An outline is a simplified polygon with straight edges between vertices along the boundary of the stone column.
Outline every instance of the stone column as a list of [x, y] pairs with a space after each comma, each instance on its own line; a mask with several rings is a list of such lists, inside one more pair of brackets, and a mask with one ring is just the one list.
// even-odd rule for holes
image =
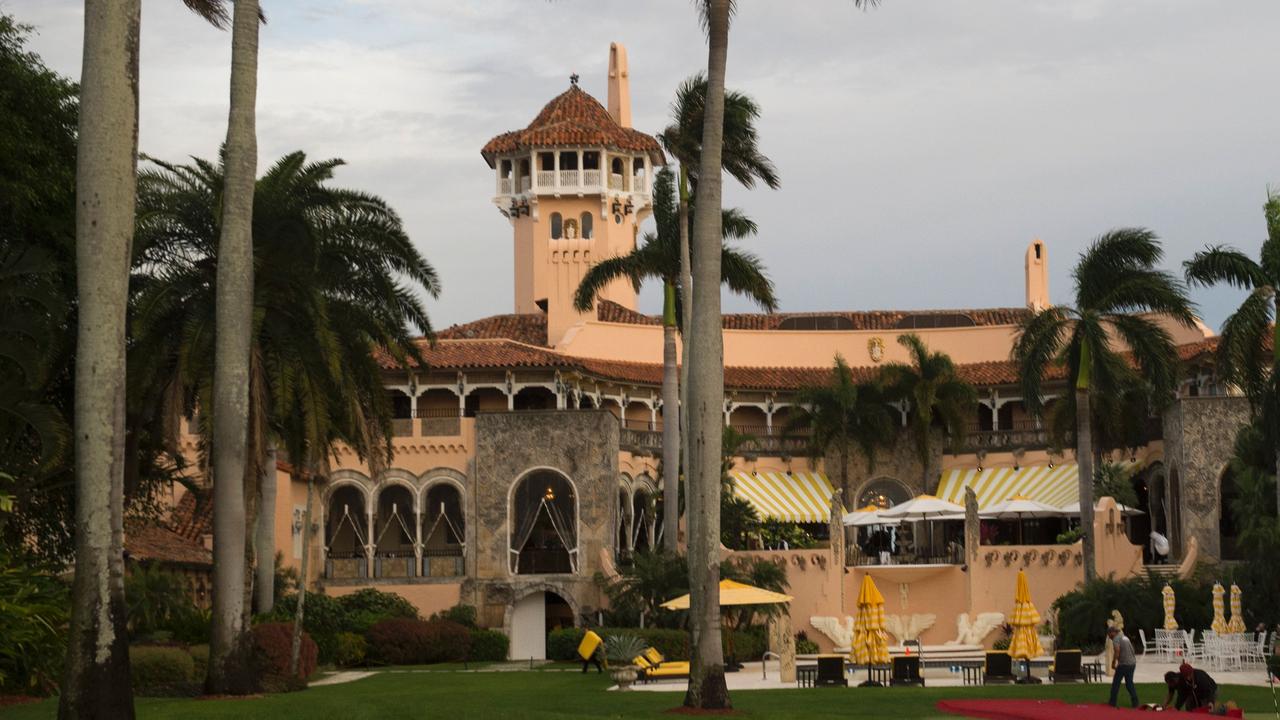
[[375, 564], [374, 558], [376, 551], [375, 537], [374, 514], [373, 508], [369, 507], [366, 514], [367, 520], [367, 528], [365, 552], [366, 556], [366, 578], [374, 578]]
[[796, 665], [795, 638], [792, 628], [789, 604], [778, 616], [768, 621], [768, 638], [771, 651], [779, 654], [780, 680], [785, 684], [796, 683]]

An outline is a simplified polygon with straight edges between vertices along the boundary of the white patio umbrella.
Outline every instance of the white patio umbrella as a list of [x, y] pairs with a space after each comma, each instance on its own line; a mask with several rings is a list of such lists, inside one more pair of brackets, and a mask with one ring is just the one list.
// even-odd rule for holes
[[[941, 499], [935, 496], [927, 494], [923, 494], [882, 512], [880, 517], [905, 521], [928, 521], [931, 530], [933, 520], [947, 520], [964, 519], [964, 507]], [[930, 531], [930, 541], [932, 544], [932, 535]]]
[[883, 516], [885, 510], [875, 505], [870, 505], [845, 514], [842, 518], [843, 526], [860, 527], [882, 525], [897, 525], [902, 521], [895, 519], [890, 519]]
[[1023, 528], [1023, 519], [1030, 518], [1061, 517], [1069, 514], [1064, 510], [1020, 495], [1016, 495], [1004, 501], [995, 504], [979, 512], [979, 517], [985, 519], [997, 519], [1002, 520], [1013, 519], [1018, 521], [1018, 544], [1022, 544]]

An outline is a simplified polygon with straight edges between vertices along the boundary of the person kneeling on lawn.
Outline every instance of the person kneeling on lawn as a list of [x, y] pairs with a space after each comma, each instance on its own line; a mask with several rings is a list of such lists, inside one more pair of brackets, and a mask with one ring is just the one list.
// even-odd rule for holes
[[1131, 707], [1138, 708], [1139, 702], [1134, 683], [1134, 673], [1136, 669], [1136, 655], [1131, 641], [1117, 627], [1109, 627], [1107, 634], [1113, 643], [1114, 651], [1112, 666], [1114, 674], [1110, 695], [1109, 706], [1117, 707], [1119, 689], [1123, 680], [1131, 700]]
[[1164, 675], [1169, 692], [1164, 704], [1167, 709], [1176, 696], [1176, 702], [1173, 707], [1180, 710], [1184, 709], [1189, 711], [1206, 706], [1212, 707], [1216, 701], [1217, 684], [1205, 671], [1193, 668], [1188, 663], [1183, 663], [1178, 672], [1169, 672]]

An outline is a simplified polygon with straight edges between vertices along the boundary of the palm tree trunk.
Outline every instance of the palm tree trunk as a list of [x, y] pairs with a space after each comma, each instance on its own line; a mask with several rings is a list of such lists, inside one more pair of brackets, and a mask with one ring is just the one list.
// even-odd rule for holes
[[1084, 581], [1089, 582], [1096, 579], [1094, 521], [1093, 472], [1093, 458], [1090, 395], [1088, 388], [1076, 388], [1076, 455], [1078, 470], [1081, 527], [1084, 529], [1083, 542]]
[[676, 286], [668, 280], [664, 285], [664, 363], [662, 392], [663, 414], [663, 547], [666, 552], [674, 554], [678, 551], [679, 492], [680, 426], [681, 419], [677, 362], [675, 310]]
[[690, 249], [697, 260], [693, 265], [693, 303], [689, 379], [690, 461], [689, 486], [699, 503], [690, 515], [689, 552], [692, 633], [690, 678], [684, 704], [689, 707], [712, 709], [732, 707], [725, 682], [719, 595], [719, 559], [720, 513], [718, 500], [724, 420], [723, 344], [720, 295], [721, 269], [721, 189], [725, 70], [727, 55], [730, 0], [707, 0], [709, 58], [702, 145], [696, 199], [697, 212]]
[[274, 603], [275, 558], [276, 552], [274, 544], [274, 523], [276, 508], [276, 466], [277, 454], [274, 446], [270, 446], [267, 453], [260, 482], [260, 500], [255, 543], [256, 566], [255, 599], [257, 613], [267, 613], [272, 610]]
[[230, 106], [226, 148], [225, 182], [217, 267], [214, 389], [213, 393], [214, 555], [213, 622], [206, 690], [212, 694], [242, 694], [252, 691], [254, 680], [244, 618], [246, 570], [245, 555], [246, 533], [244, 481], [249, 410], [249, 374], [253, 300], [252, 218], [257, 155], [255, 117], [259, 11], [257, 0], [236, 0], [233, 14]]
[[58, 714], [61, 719], [118, 718], [130, 720], [135, 716], [131, 686], [123, 577], [123, 493], [125, 454], [125, 355], [129, 273], [134, 225], [137, 128], [140, 0], [86, 0], [76, 185], [76, 244], [79, 311], [75, 371], [76, 553], [69, 644]]
[[303, 628], [305, 599], [308, 585], [311, 528], [312, 522], [312, 504], [315, 478], [313, 474], [306, 477], [307, 491], [302, 534], [302, 556], [300, 566], [300, 575], [290, 654], [289, 674], [291, 678], [297, 676]]
[[[692, 284], [689, 227], [689, 194], [687, 169], [681, 161], [678, 189], [679, 196], [678, 211], [680, 254], [681, 321], [683, 329], [681, 333], [681, 354], [679, 386], [680, 392], [680, 406], [681, 458], [685, 466], [685, 476], [688, 477], [687, 466], [690, 454], [688, 411], [688, 380], [690, 349], [689, 337], [692, 324]], [[688, 484], [686, 480], [686, 503], [688, 492]]]

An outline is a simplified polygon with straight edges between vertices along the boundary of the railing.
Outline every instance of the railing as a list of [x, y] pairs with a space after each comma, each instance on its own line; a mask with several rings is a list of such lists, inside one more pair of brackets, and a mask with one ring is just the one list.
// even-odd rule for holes
[[623, 427], [626, 429], [654, 431], [661, 431], [657, 423], [651, 420], [640, 420], [628, 419], [623, 421]]
[[596, 169], [590, 169], [582, 171], [582, 185], [588, 187], [599, 187], [601, 182], [600, 170]]
[[497, 179], [497, 190], [499, 195], [510, 195], [514, 193], [528, 193], [535, 187], [542, 193], [561, 191], [592, 193], [608, 190], [649, 194], [648, 181], [643, 174], [629, 176], [610, 172], [606, 177], [601, 169], [562, 169], [560, 170], [538, 170], [535, 175], [523, 175], [518, 178], [506, 177]]
[[623, 182], [623, 175], [611, 173], [609, 176], [609, 188], [615, 190], [623, 190], [624, 187]]
[[422, 553], [422, 576], [427, 577], [457, 577], [465, 574], [463, 549], [459, 546], [454, 548], [436, 549], [424, 549]]
[[462, 410], [457, 408], [432, 408], [428, 409], [419, 409], [416, 414], [420, 424], [420, 435], [425, 436], [455, 436], [460, 434]]
[[367, 559], [364, 552], [329, 552], [326, 558], [325, 577], [332, 579], [361, 579], [367, 576]]
[[[758, 436], [742, 444], [738, 449], [739, 453], [771, 456], [802, 455], [808, 452], [809, 447], [808, 438], [801, 436], [785, 436], [775, 435]], [[660, 452], [662, 448], [662, 431], [628, 427], [627, 423], [634, 423], [638, 421], [627, 421], [621, 430], [620, 443], [621, 448], [633, 452]]]
[[644, 174], [637, 174], [632, 176], [632, 183], [631, 187], [633, 192], [646, 193], [648, 192], [647, 180]]
[[413, 436], [413, 418], [394, 418], [392, 421], [392, 434], [396, 437], [408, 437]]
[[527, 192], [531, 189], [532, 179], [531, 177], [526, 175], [521, 177], [519, 183], [521, 193], [522, 192]]
[[498, 194], [511, 194], [512, 190], [512, 180], [509, 178], [500, 178], [498, 185]]
[[946, 550], [939, 548], [919, 554], [909, 553], [901, 553], [889, 555], [887, 563], [882, 562], [879, 553], [865, 553], [855, 544], [851, 544], [847, 547], [846, 558], [846, 564], [850, 566], [902, 566], [925, 565], [963, 565], [965, 561], [963, 547], [956, 545]]
[[660, 452], [662, 448], [662, 433], [658, 431], [634, 429], [623, 427], [621, 431], [620, 442], [620, 447], [631, 452]]
[[415, 552], [411, 550], [380, 551], [376, 555], [374, 561], [374, 578], [406, 578], [413, 577], [416, 563]]
[[550, 188], [555, 185], [555, 181], [556, 175], [555, 171], [538, 171], [536, 176], [537, 184], [540, 188]]
[[967, 432], [963, 445], [966, 450], [990, 449], [1041, 448], [1049, 446], [1049, 434], [1047, 429], [1041, 428], [1021, 429], [982, 431]]
[[517, 574], [567, 574], [572, 572], [572, 568], [569, 553], [562, 549], [536, 549], [526, 548], [519, 553]]
[[575, 170], [559, 170], [559, 187], [576, 187], [579, 185], [580, 177], [579, 171]]

